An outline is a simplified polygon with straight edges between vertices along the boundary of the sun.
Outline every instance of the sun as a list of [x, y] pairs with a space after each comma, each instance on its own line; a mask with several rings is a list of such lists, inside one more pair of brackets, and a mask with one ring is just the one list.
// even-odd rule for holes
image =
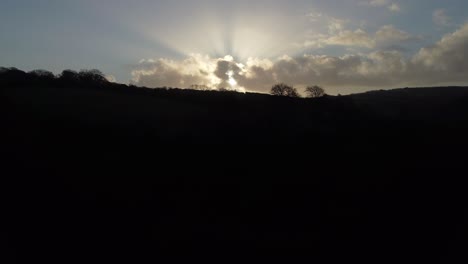
[[230, 79], [229, 77], [228, 83], [232, 86], [234, 87], [235, 86], [238, 84], [236, 80], [235, 79], [231, 77]]
[[234, 76], [234, 72], [233, 71], [229, 71], [225, 74], [228, 75], [229, 79], [228, 77], [228, 83], [229, 83], [231, 87], [233, 87], [237, 86], [238, 82], [235, 80], [233, 76]]

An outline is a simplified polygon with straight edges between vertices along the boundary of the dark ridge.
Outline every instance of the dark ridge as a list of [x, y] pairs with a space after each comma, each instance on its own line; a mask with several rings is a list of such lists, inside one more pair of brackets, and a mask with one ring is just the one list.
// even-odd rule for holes
[[6, 263], [156, 263], [198, 261], [224, 263], [234, 262], [317, 263], [467, 263], [466, 155], [468, 144], [468, 87], [445, 87], [389, 90], [346, 96], [305, 99], [266, 95], [169, 89], [148, 89], [107, 82], [100, 71], [64, 71], [59, 77], [45, 71], [24, 72], [16, 69], [0, 68], [1, 156], [1, 185], [3, 223], [1, 240], [4, 244]]

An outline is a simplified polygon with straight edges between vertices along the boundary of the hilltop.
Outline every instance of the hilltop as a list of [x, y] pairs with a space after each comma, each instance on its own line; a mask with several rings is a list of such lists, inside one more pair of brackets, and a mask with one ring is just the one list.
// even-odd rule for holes
[[327, 96], [315, 99], [292, 98], [248, 93], [141, 88], [107, 82], [97, 71], [57, 78], [40, 71], [32, 74], [9, 70], [0, 73], [0, 101], [2, 117], [3, 194], [7, 203], [7, 237], [12, 259], [24, 263], [42, 256], [63, 263], [95, 262], [184, 261], [200, 258], [223, 262], [260, 259], [281, 262], [305, 259], [322, 263], [358, 259], [365, 263], [382, 263], [447, 262], [465, 257], [461, 245], [466, 242], [466, 193], [464, 189], [465, 153], [468, 146], [468, 87], [447, 87], [400, 89], [343, 96]]

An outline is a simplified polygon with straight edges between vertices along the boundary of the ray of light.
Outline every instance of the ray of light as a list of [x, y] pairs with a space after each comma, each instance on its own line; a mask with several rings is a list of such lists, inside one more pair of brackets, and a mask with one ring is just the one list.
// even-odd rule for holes
[[157, 25], [162, 22], [156, 19], [152, 22], [145, 20], [135, 24], [134, 28], [156, 43], [160, 43], [174, 50], [178, 53], [186, 55], [196, 53], [209, 55], [213, 57], [221, 58], [228, 54], [232, 55], [236, 60], [245, 62], [250, 58], [270, 58], [277, 57], [297, 51], [295, 44], [302, 35], [298, 34], [300, 26], [294, 24], [293, 20], [286, 18], [279, 14], [264, 14], [260, 16], [246, 12], [240, 14], [234, 13], [229, 17], [223, 17], [214, 10], [206, 9], [189, 15], [191, 17], [182, 17], [175, 21], [170, 21], [166, 27], [150, 27], [151, 23]]

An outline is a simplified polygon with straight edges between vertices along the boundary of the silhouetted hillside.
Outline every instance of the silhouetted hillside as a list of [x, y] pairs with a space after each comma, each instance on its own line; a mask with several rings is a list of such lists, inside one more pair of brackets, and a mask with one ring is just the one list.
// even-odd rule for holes
[[58, 78], [44, 71], [28, 73], [13, 69], [0, 69], [0, 104], [2, 116], [2, 197], [6, 222], [4, 226], [6, 257], [11, 263], [30, 263], [41, 259], [51, 263], [131, 263], [199, 261], [210, 262], [302, 262], [337, 263], [352, 261], [363, 263], [455, 263], [466, 259], [468, 211], [466, 205], [466, 153], [468, 142], [468, 88], [452, 87], [405, 89], [372, 92], [347, 96], [307, 99], [227, 92], [137, 88], [107, 82], [99, 71], [63, 72]]

